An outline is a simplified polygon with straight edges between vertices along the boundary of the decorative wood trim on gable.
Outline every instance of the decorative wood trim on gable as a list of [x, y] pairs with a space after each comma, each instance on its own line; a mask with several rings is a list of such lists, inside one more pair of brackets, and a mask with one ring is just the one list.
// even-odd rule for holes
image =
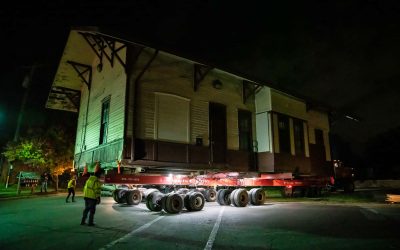
[[[110, 63], [113, 68], [114, 62], [115, 57], [123, 67], [125, 70], [126, 68], [126, 64], [121, 58], [118, 53], [124, 48], [128, 46], [125, 44], [120, 45], [122, 46], [116, 47], [116, 40], [106, 36], [98, 34], [95, 34], [87, 32], [79, 32], [87, 42], [99, 59], [101, 64], [103, 59], [103, 55], [105, 56]], [[108, 48], [110, 52], [107, 52], [106, 48]]]
[[213, 69], [212, 67], [207, 66], [198, 64], [194, 64], [194, 73], [193, 90], [196, 92], [201, 82], [204, 78], [209, 72], [209, 71]]
[[261, 85], [256, 84], [256, 83], [245, 80], [243, 80], [243, 89], [242, 93], [243, 97], [243, 103], [245, 104], [250, 97], [254, 96], [261, 90], [263, 86]]
[[137, 77], [135, 81], [136, 83], [137, 84], [138, 84], [143, 75], [147, 70], [150, 66], [157, 56], [159, 52], [159, 50], [155, 50], [154, 54], [152, 56], [143, 68]]
[[[75, 70], [78, 74], [78, 78], [79, 76], [87, 86], [89, 90], [90, 90], [92, 79], [92, 67], [89, 65], [87, 65], [71, 61], [67, 61]], [[86, 73], [88, 73], [86, 77], [85, 76]]]

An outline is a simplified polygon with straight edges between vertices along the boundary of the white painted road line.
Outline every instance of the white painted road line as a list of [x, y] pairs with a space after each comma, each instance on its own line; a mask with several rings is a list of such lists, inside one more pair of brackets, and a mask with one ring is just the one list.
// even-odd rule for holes
[[222, 209], [221, 209], [217, 219], [211, 232], [208, 240], [206, 245], [204, 249], [207, 250], [211, 250], [215, 239], [221, 222], [223, 213], [225, 208], [226, 207], [222, 207]]
[[381, 221], [386, 220], [385, 216], [381, 215], [379, 212], [374, 209], [370, 208], [360, 207], [361, 208], [360, 211], [368, 220], [375, 221]]
[[375, 214], [379, 214], [379, 212], [374, 209], [370, 208], [363, 208]]
[[144, 230], [151, 226], [152, 224], [166, 217], [164, 216], [160, 216], [155, 219], [134, 230], [122, 237], [108, 244], [102, 248], [98, 249], [101, 250], [103, 250], [108, 249], [121, 242], [131, 237], [135, 234]]

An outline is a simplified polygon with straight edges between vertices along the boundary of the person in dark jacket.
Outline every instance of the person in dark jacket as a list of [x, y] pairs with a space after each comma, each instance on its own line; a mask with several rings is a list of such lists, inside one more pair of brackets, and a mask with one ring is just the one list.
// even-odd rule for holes
[[46, 171], [42, 176], [41, 183], [41, 192], [40, 190], [41, 194], [43, 191], [47, 193], [48, 178], [49, 180], [48, 175]]

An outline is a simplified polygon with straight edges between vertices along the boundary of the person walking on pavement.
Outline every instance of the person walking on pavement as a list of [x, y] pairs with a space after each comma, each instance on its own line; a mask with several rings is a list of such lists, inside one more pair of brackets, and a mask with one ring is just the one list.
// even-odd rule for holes
[[100, 204], [101, 184], [99, 180], [99, 179], [101, 175], [101, 169], [99, 163], [97, 163], [94, 175], [89, 177], [85, 184], [84, 188], [84, 192], [85, 208], [83, 211], [83, 217], [82, 215], [81, 225], [85, 225], [88, 213], [90, 212], [89, 217], [89, 221], [88, 225], [90, 226], [94, 226], [94, 216], [96, 209], [96, 205]]
[[43, 190], [47, 193], [48, 176], [47, 172], [45, 172], [42, 177], [41, 186], [41, 191], [40, 191], [42, 194]]
[[75, 202], [75, 195], [76, 181], [76, 177], [74, 174], [71, 179], [70, 181], [69, 179], [68, 186], [68, 196], [66, 198], [66, 203], [70, 202], [69, 201], [69, 198], [72, 193], [72, 202]]

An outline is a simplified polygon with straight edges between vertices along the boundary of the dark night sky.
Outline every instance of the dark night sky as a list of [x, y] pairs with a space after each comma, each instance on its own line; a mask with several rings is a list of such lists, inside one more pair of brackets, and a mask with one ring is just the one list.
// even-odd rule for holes
[[[35, 87], [30, 96], [25, 124], [40, 124], [58, 121], [54, 117], [60, 116], [60, 112], [52, 112], [43, 108], [71, 26], [99, 26], [135, 41], [140, 42], [209, 64], [266, 83], [270, 86], [324, 105], [334, 110], [332, 132], [351, 145], [356, 152], [360, 153], [369, 138], [392, 128], [400, 127], [400, 86], [399, 82], [400, 70], [400, 1], [359, 0], [327, 1], [260, 1], [256, 4], [249, 1], [172, 1], [125, 1], [119, 6], [115, 2], [89, 1], [72, 3], [68, 1], [57, 0], [52, 1], [39, 1], [40, 6], [30, 3], [4, 7], [0, 10], [2, 33], [2, 53], [0, 82], [1, 88], [0, 113], [6, 114], [6, 121], [0, 119], [0, 137], [1, 143], [13, 133], [23, 91], [21, 84], [23, 77], [30, 69], [24, 68], [36, 61], [43, 65], [35, 72], [32, 83]], [[346, 114], [359, 118], [359, 122], [344, 118]], [[73, 120], [77, 116], [61, 113]], [[75, 121], [70, 125], [75, 129]]]

